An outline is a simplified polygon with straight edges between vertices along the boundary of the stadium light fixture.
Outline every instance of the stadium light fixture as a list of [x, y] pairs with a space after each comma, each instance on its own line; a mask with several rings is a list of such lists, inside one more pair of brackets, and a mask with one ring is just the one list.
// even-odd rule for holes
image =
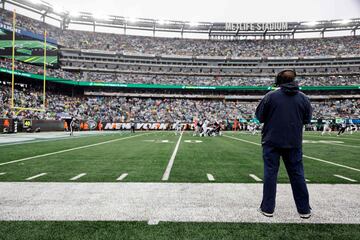
[[165, 20], [161, 20], [163, 19], [157, 21], [159, 25], [166, 25], [170, 23], [169, 21]]
[[344, 19], [342, 20], [337, 21], [334, 23], [345, 25], [351, 22], [351, 20], [349, 19]]
[[69, 14], [71, 17], [79, 17], [80, 15], [81, 14], [77, 11], [70, 11]]
[[127, 20], [126, 21], [130, 23], [135, 23], [139, 20], [133, 17], [129, 17], [125, 19]]
[[191, 22], [188, 24], [192, 27], [196, 27], [200, 24], [197, 22]]
[[36, 4], [40, 4], [42, 2], [39, 0], [29, 0], [31, 3]]
[[301, 24], [308, 26], [317, 26], [315, 25], [319, 24], [319, 22], [313, 21], [309, 22], [306, 22]]
[[64, 7], [56, 4], [53, 4], [52, 6], [53, 12], [60, 13], [64, 13], [65, 11]]
[[93, 14], [93, 17], [97, 20], [108, 20], [109, 18], [110, 17], [106, 14], [99, 12], [97, 12]]

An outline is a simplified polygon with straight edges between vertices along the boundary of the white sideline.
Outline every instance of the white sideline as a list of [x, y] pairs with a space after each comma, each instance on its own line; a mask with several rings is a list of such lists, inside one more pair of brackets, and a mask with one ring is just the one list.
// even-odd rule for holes
[[163, 175], [162, 180], [163, 181], [168, 181], [172, 167], [174, 163], [175, 158], [183, 135], [183, 131], [182, 131], [176, 145], [171, 157], [169, 161], [166, 169]]
[[128, 175], [128, 173], [122, 173], [124, 174], [120, 174], [122, 175], [115, 180], [120, 181], [121, 181], [125, 179]]
[[347, 180], [351, 182], [358, 182], [356, 180], [349, 178], [345, 177], [341, 175], [334, 174], [334, 176], [339, 178]]
[[251, 183], [247, 184], [221, 183], [212, 182], [204, 183], [170, 183], [166, 182], [152, 183], [145, 183], [105, 182], [101, 183], [57, 182], [0, 182], [0, 221], [140, 221], [155, 225], [157, 221], [164, 222], [234, 222], [238, 223], [242, 222], [253, 223], [259, 222], [272, 223], [312, 223], [360, 224], [360, 212], [355, 210], [360, 208], [360, 185], [351, 183], [337, 184], [309, 184], [308, 189], [311, 196], [311, 203], [314, 209], [314, 216], [307, 220], [300, 220], [295, 207], [290, 184], [278, 184], [277, 188], [278, 196], [275, 214], [273, 218], [266, 218], [257, 211], [262, 198], [262, 185]]
[[82, 173], [70, 179], [72, 181], [76, 180], [86, 175], [86, 173]]
[[213, 175], [208, 173], [207, 176], [208, 180], [211, 181], [215, 181], [215, 179]]
[[[303, 155], [304, 158], [312, 159], [313, 160], [318, 161], [329, 164], [344, 168], [360, 172], [360, 169], [355, 168], [340, 164], [332, 162], [317, 158], [308, 156], [307, 155]], [[243, 139], [237, 138], [230, 136], [224, 135], [224, 137], [230, 138], [236, 140], [259, 146], [261, 146], [261, 144], [249, 141]]]
[[14, 163], [31, 160], [32, 159], [44, 157], [58, 154], [72, 151], [87, 148], [97, 146], [105, 144], [123, 140], [141, 136], [146, 135], [144, 134], [138, 134], [140, 135], [136, 135], [122, 138], [116, 139], [111, 140], [93, 144], [77, 147], [63, 150], [49, 153], [45, 154], [38, 155], [30, 157], [19, 159], [3, 163], [0, 163], [0, 166]]
[[42, 173], [37, 175], [24, 179], [27, 180], [32, 180], [39, 177], [46, 175], [48, 173]]
[[253, 174], [249, 174], [249, 176], [255, 180], [255, 181], [260, 182], [263, 180], [261, 179], [255, 175]]

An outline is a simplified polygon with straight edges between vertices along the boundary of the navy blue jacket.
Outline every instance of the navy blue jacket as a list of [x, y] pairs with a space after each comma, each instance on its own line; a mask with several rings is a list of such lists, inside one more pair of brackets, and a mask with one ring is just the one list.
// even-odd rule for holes
[[299, 88], [296, 82], [289, 82], [291, 83], [282, 84], [278, 90], [267, 93], [261, 101], [256, 110], [256, 116], [259, 121], [264, 124], [262, 132], [262, 144], [280, 148], [298, 148], [302, 146], [302, 139], [303, 125], [310, 123], [311, 120], [312, 110], [309, 99], [306, 95], [299, 91]]

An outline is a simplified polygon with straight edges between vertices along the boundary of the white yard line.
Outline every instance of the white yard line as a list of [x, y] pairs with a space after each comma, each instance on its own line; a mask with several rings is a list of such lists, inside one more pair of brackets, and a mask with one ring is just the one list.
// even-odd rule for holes
[[225, 137], [240, 141], [255, 145], [260, 146], [261, 146], [261, 144], [253, 142], [238, 138], [226, 135], [222, 135]]
[[334, 174], [334, 176], [339, 178], [347, 180], [351, 182], [358, 182], [356, 180], [349, 178], [345, 177], [341, 175]]
[[24, 179], [27, 180], [32, 180], [45, 175], [48, 173], [42, 173], [37, 175]]
[[86, 175], [86, 173], [82, 173], [70, 179], [72, 181], [74, 181]]
[[215, 179], [213, 175], [208, 173], [207, 172], [207, 177], [209, 181], [215, 181]]
[[333, 165], [344, 168], [360, 172], [360, 169], [355, 168], [340, 164], [339, 164], [332, 162], [317, 158], [312, 157], [305, 155], [303, 155], [303, 157], [317, 161]]
[[306, 182], [310, 182], [310, 180], [309, 179], [305, 179]]
[[262, 182], [262, 179], [261, 179], [255, 175], [253, 174], [249, 174], [250, 177], [254, 179], [254, 180], [258, 182]]
[[1, 177], [1, 175], [5, 175], [7, 173], [5, 172], [1, 172], [0, 175]]
[[175, 158], [183, 135], [183, 131], [182, 131], [176, 145], [171, 157], [169, 161], [166, 169], [163, 175], [162, 180], [163, 181], [168, 181], [172, 167], [174, 163]]
[[360, 148], [360, 146], [349, 145], [345, 144], [340, 144], [328, 142], [323, 144], [327, 144], [339, 146], [349, 147], [356, 148]]
[[77, 147], [63, 150], [49, 153], [45, 154], [38, 155], [30, 157], [19, 159], [3, 163], [0, 163], [0, 166], [14, 163], [26, 161], [38, 158], [46, 157], [49, 156], [63, 153], [73, 151], [91, 147], [97, 146], [105, 144], [119, 141], [132, 138], [142, 136], [146, 134], [138, 134], [140, 135], [136, 135], [122, 138], [116, 139], [111, 140], [93, 144]]
[[122, 175], [115, 180], [120, 181], [121, 181], [125, 179], [128, 175], [128, 173], [122, 173], [124, 174], [120, 174]]
[[349, 140], [360, 141], [360, 139], [352, 138], [347, 138], [341, 137], [331, 136], [323, 135], [323, 136], [308, 134], [304, 134], [304, 137], [310, 137], [325, 138], [339, 139], [342, 140]]
[[[333, 165], [344, 168], [360, 172], [360, 169], [355, 168], [340, 164], [336, 163], [321, 159], [305, 155], [302, 156], [305, 158], [306, 158], [321, 162]], [[261, 144], [249, 141], [242, 139], [229, 136], [225, 135], [223, 136], [225, 137], [240, 141], [255, 145], [260, 146], [261, 146]]]

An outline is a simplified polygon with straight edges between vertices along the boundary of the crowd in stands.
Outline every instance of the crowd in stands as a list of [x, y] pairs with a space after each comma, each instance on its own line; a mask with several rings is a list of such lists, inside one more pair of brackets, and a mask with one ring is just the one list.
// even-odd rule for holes
[[[65, 71], [60, 69], [47, 68], [47, 74], [48, 76], [79, 81], [106, 82], [126, 83], [151, 84], [180, 85], [203, 86], [271, 86], [274, 81], [272, 77], [224, 77], [190, 76], [162, 75], [123, 74], [92, 72], [81, 72], [83, 73]], [[333, 76], [328, 76], [298, 77], [297, 80], [300, 86], [337, 86], [360, 85], [360, 75], [348, 75]], [[43, 74], [43, 67], [17, 61], [15, 65], [15, 70], [23, 71], [38, 74]], [[12, 65], [11, 61], [8, 59], [0, 59], [0, 67], [11, 69]]]
[[[360, 37], [340, 37], [334, 38], [300, 39], [264, 40], [219, 41], [211, 40], [162, 38], [156, 37], [130, 36], [118, 34], [102, 33], [68, 30], [64, 30], [18, 14], [17, 17], [17, 26], [42, 35], [46, 27], [49, 37], [56, 39], [61, 46], [69, 48], [94, 49], [100, 50], [119, 51], [126, 53], [136, 53], [172, 55], [182, 55], [197, 56], [201, 55], [208, 56], [256, 57], [268, 57], [272, 56], [279, 57], [304, 56], [343, 55], [360, 55]], [[12, 13], [5, 10], [1, 10], [0, 15], [0, 20], [10, 24], [12, 21]]]
[[[223, 77], [201, 76], [187, 76], [165, 75], [151, 75], [129, 74], [100, 73], [96, 72], [84, 72], [82, 77], [84, 80], [96, 82], [106, 82], [150, 84], [163, 84], [180, 85], [203, 86], [271, 86], [274, 81], [274, 77]], [[360, 85], [360, 75], [337, 75], [339, 76], [330, 75], [328, 76], [324, 76], [298, 77], [297, 80], [300, 86], [339, 86]]]
[[[54, 91], [48, 91], [46, 95], [46, 111], [21, 111], [19, 119], [27, 118], [38, 119], [59, 119], [71, 116], [84, 120], [92, 120], [106, 122], [126, 122], [131, 120], [145, 122], [173, 122], [178, 120], [184, 122], [192, 122], [194, 118], [200, 119], [217, 120], [222, 121], [253, 117], [258, 102], [210, 100], [176, 99], [143, 98], [107, 97], [88, 97], [84, 96], [72, 97], [58, 93]], [[336, 100], [317, 102], [311, 102], [314, 109], [313, 118], [331, 119], [341, 117], [360, 118], [360, 99], [348, 99], [344, 100]], [[42, 108], [43, 97], [41, 89], [28, 88], [16, 86], [14, 94], [15, 106], [19, 107]], [[2, 85], [0, 95], [0, 118], [14, 117], [14, 113], [11, 109], [11, 88], [7, 85]]]
[[[64, 71], [60, 68], [47, 68], [47, 76], [66, 79], [71, 80], [83, 80], [80, 73], [76, 73], [72, 72]], [[43, 74], [44, 71], [43, 66], [39, 65], [28, 64], [20, 61], [16, 61], [15, 64], [14, 70], [22, 71], [30, 73], [39, 74]], [[12, 64], [11, 59], [1, 58], [0, 59], [0, 67], [9, 69], [10, 71], [12, 68]]]

